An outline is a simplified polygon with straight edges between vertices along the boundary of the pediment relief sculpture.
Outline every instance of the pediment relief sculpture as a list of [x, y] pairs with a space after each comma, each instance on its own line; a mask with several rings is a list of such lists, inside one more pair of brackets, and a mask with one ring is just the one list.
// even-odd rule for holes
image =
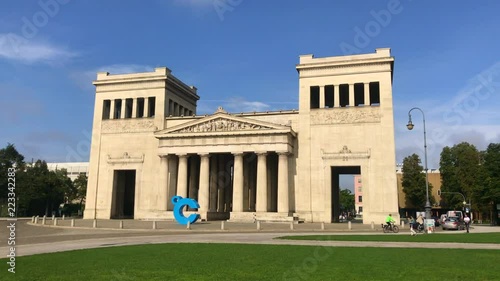
[[183, 128], [171, 132], [174, 133], [185, 133], [208, 132], [212, 132], [235, 131], [252, 130], [273, 129], [270, 127], [237, 121], [224, 118], [217, 118], [208, 121]]

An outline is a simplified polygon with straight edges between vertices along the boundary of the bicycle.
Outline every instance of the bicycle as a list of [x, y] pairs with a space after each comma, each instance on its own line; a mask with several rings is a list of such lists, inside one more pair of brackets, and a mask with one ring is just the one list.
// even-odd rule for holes
[[423, 224], [415, 223], [412, 226], [410, 223], [411, 232], [412, 237], [414, 235], [425, 233], [424, 225]]
[[383, 229], [383, 232], [386, 233], [392, 232], [394, 233], [398, 233], [399, 231], [399, 227], [395, 225], [394, 224], [394, 223], [389, 224], [391, 225], [385, 224], [382, 225]]

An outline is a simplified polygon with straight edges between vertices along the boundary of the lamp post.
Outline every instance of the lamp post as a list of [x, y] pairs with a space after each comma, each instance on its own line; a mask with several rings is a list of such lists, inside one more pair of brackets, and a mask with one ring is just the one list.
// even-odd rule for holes
[[424, 113], [421, 108], [415, 107], [411, 109], [408, 111], [409, 121], [407, 125], [408, 130], [412, 130], [414, 127], [411, 117], [411, 111], [416, 110], [414, 109], [418, 110], [422, 113], [423, 119], [424, 141], [424, 151], [425, 171], [426, 181], [425, 179], [426, 187], [426, 198], [425, 211], [425, 215], [426, 219], [431, 219], [431, 206], [429, 198], [428, 176], [427, 155], [426, 133], [425, 121], [425, 117]]

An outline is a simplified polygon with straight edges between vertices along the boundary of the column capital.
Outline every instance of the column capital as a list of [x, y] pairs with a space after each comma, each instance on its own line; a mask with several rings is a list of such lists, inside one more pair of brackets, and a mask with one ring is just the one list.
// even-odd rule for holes
[[188, 157], [188, 154], [186, 153], [178, 153], [180, 154], [176, 154], [179, 158], [183, 157], [181, 158]]
[[232, 155], [236, 157], [237, 156], [243, 156], [244, 152], [233, 152]]
[[260, 155], [266, 155], [269, 153], [266, 151], [255, 151], [255, 154]]
[[159, 154], [158, 157], [163, 158], [167, 158], [167, 160], [170, 155], [171, 154]]
[[210, 153], [199, 153], [197, 154], [201, 157], [205, 157], [209, 158], [211, 156]]
[[288, 155], [292, 154], [290, 152], [286, 151], [277, 151], [276, 153], [281, 156], [284, 155], [288, 156]]

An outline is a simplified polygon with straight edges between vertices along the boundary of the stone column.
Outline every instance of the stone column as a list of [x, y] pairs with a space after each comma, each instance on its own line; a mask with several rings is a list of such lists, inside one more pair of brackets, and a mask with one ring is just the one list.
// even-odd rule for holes
[[209, 211], [212, 212], [216, 212], [217, 210], [217, 181], [218, 175], [217, 171], [218, 165], [217, 161], [218, 159], [218, 155], [213, 155], [210, 159], [210, 192]]
[[115, 119], [115, 101], [116, 100], [112, 99], [110, 101], [110, 119]]
[[148, 116], [149, 108], [149, 101], [147, 97], [145, 97], [144, 100], [144, 106], [143, 117], [150, 117]]
[[325, 108], [325, 86], [319, 86], [319, 108]]
[[340, 98], [339, 85], [334, 85], [334, 108], [336, 108], [340, 107], [340, 102], [339, 104]]
[[135, 118], [137, 118], [137, 109], [138, 107], [137, 102], [137, 98], [133, 98], [132, 111], [132, 116], [130, 117]]
[[169, 199], [168, 196], [168, 176], [169, 160], [168, 155], [163, 155], [165, 156], [160, 156], [160, 160], [159, 183], [158, 205], [158, 209], [162, 212], [167, 211], [167, 203]]
[[233, 205], [232, 212], [243, 212], [243, 153], [234, 153], [234, 171], [233, 194]]
[[267, 200], [268, 202], [267, 193], [268, 189], [267, 184], [267, 152], [261, 152], [257, 153], [258, 157], [257, 168], [257, 182], [256, 193], [257, 191], [256, 198], [256, 212], [267, 212]]
[[188, 155], [186, 154], [180, 154], [179, 156], [178, 154], [179, 160], [178, 174], [177, 181], [177, 191], [176, 195], [181, 196], [185, 198], [189, 195], [187, 194], [188, 190], [187, 179], [188, 159]]
[[199, 187], [198, 201], [200, 205], [199, 211], [203, 214], [209, 210], [210, 194], [209, 188], [210, 184], [209, 161], [210, 161], [209, 154], [200, 154], [201, 160], [200, 166]]
[[167, 179], [168, 181], [168, 195], [167, 210], [172, 211], [173, 209], [173, 204], [171, 201], [172, 197], [177, 195], [177, 186], [178, 157], [171, 156], [170, 158], [169, 156], [169, 162], [168, 166], [169, 166], [168, 174], [169, 174]]
[[120, 118], [123, 119], [125, 118], [126, 104], [126, 99], [122, 99], [121, 104], [121, 109], [120, 116], [121, 114]]
[[364, 104], [365, 106], [369, 106], [370, 104], [370, 98], [369, 87], [369, 83], [364, 83]]
[[278, 175], [278, 213], [289, 213], [289, 196], [288, 163], [288, 158], [289, 152], [279, 152]]
[[349, 84], [349, 107], [354, 107], [355, 105], [355, 99], [354, 88], [354, 84]]

